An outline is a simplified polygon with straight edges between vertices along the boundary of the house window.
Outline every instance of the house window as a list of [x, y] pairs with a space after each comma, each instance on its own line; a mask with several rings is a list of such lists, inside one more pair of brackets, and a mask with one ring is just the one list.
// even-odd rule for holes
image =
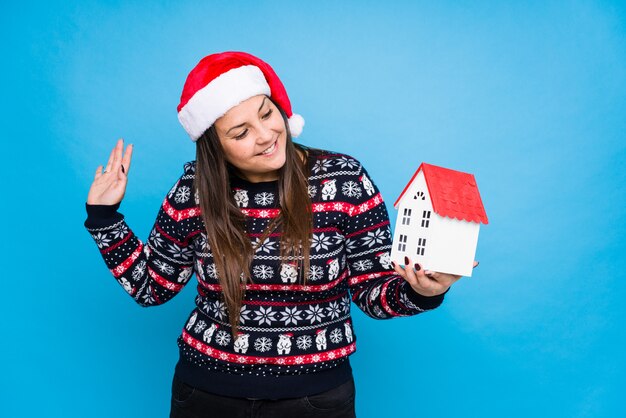
[[430, 214], [431, 216], [431, 211], [425, 211], [427, 210], [423, 211], [423, 217], [421, 222], [421, 226], [427, 228], [428, 228], [429, 224]]
[[424, 255], [425, 247], [426, 243], [426, 239], [424, 238], [419, 238], [418, 241], [417, 251], [417, 255]]
[[398, 251], [400, 251], [404, 252], [406, 249], [407, 236], [402, 234], [399, 236], [399, 240]]
[[414, 199], [416, 200], [418, 199], [425, 200], [425, 195], [423, 191], [419, 191], [414, 195]]
[[408, 208], [404, 208], [402, 223], [402, 225], [409, 225], [410, 223], [410, 218], [412, 210], [413, 209]]

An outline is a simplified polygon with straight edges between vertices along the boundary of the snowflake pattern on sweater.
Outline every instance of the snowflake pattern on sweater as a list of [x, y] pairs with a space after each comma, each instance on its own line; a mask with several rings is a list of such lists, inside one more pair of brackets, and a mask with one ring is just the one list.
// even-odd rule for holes
[[310, 259], [311, 266], [306, 286], [296, 280], [298, 275], [294, 264], [279, 262], [279, 232], [272, 233], [262, 244], [258, 242], [262, 232], [271, 220], [280, 214], [277, 182], [250, 183], [240, 178], [231, 177], [231, 186], [234, 199], [246, 217], [246, 229], [253, 244], [259, 244], [251, 265], [251, 277], [240, 312], [239, 336], [234, 340], [231, 335], [227, 309], [221, 297], [221, 289], [206, 235], [196, 192], [192, 195], [196, 161], [185, 162], [183, 172], [163, 201], [146, 243], [135, 236], [116, 205], [86, 205], [88, 214], [85, 224], [113, 276], [127, 293], [142, 307], [160, 305], [171, 299], [187, 284], [194, 272], [198, 282], [195, 308], [190, 314], [178, 339], [181, 357], [200, 368], [230, 373], [279, 376], [308, 373], [337, 366], [356, 350], [356, 337], [350, 314], [351, 300], [367, 315], [378, 320], [414, 315], [438, 307], [444, 296], [425, 297], [414, 292], [408, 283], [392, 270], [389, 257], [392, 239], [388, 213], [379, 191], [360, 162], [349, 155], [326, 151], [309, 155], [310, 172], [308, 191], [312, 201], [313, 225]]

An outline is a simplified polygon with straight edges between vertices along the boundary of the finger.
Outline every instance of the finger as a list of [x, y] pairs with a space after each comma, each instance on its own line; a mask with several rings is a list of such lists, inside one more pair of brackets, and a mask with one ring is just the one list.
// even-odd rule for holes
[[126, 148], [126, 151], [122, 160], [122, 166], [124, 167], [124, 171], [125, 175], [129, 175], [128, 174], [130, 167], [133, 148], [133, 144], [129, 144]]
[[118, 141], [114, 147], [111, 152], [106, 166], [104, 172], [110, 172], [112, 169], [112, 165], [114, 161], [115, 155], [119, 143], [119, 139]]
[[406, 275], [407, 277], [405, 278], [409, 283], [410, 284], [414, 286], [418, 286], [419, 284], [418, 280], [416, 276], [416, 271], [413, 266], [413, 264], [409, 258], [405, 256], [405, 262], [406, 266], [405, 269]]
[[420, 286], [421, 287], [425, 289], [432, 289], [432, 285], [433, 281], [429, 279], [426, 275], [424, 270], [420, 264], [416, 263], [415, 265], [416, 273], [416, 277]]
[[432, 273], [435, 274], [435, 278], [439, 281], [444, 280], [451, 281], [455, 281], [464, 276], [460, 275], [456, 275], [445, 273], [437, 272]]
[[101, 165], [99, 165], [96, 170], [95, 173], [94, 180], [99, 178], [102, 174], [102, 170], [103, 166]]
[[427, 271], [428, 277], [446, 287], [450, 287], [453, 283], [460, 279], [462, 276], [458, 275], [454, 275], [438, 272]]
[[[428, 278], [427, 279], [423, 273], [423, 270], [419, 264], [411, 264], [409, 258], [405, 259], [406, 267], [404, 268], [397, 264], [398, 263], [393, 262], [395, 270], [409, 283], [413, 289], [417, 288], [422, 289], [423, 293], [421, 294], [427, 294], [432, 292], [432, 287]], [[409, 272], [413, 273], [414, 278], [409, 278]], [[415, 281], [411, 281], [415, 278]]]
[[436, 281], [441, 278], [441, 273], [432, 271], [430, 270], [425, 270], [424, 273], [428, 278]]
[[474, 261], [473, 264], [473, 268], [477, 267], [479, 265], [479, 261]]
[[124, 166], [120, 161], [120, 163], [117, 169], [117, 175], [119, 180], [126, 181], [127, 179]]
[[120, 138], [117, 143], [116, 145], [114, 158], [113, 162], [112, 169], [119, 173], [120, 170], [120, 166], [122, 159], [122, 153], [124, 145], [123, 142], [123, 138]]
[[404, 269], [399, 264], [394, 261], [392, 261], [392, 265], [394, 269], [394, 271], [404, 278], [406, 279], [406, 273]]

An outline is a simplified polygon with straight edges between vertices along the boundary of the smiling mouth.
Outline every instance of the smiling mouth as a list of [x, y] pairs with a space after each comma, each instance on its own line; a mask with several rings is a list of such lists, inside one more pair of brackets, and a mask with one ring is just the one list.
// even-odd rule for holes
[[256, 155], [266, 155], [271, 153], [276, 149], [277, 145], [277, 141], [274, 141], [274, 142], [271, 146], [261, 153], [260, 153]]

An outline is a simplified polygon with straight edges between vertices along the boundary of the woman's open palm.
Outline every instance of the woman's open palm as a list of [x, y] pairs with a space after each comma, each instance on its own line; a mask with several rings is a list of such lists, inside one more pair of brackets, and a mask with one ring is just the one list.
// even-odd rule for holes
[[94, 180], [91, 186], [88, 194], [87, 203], [94, 205], [113, 205], [119, 202], [124, 198], [131, 161], [132, 151], [132, 144], [128, 145], [123, 156], [124, 140], [120, 138], [117, 142], [111, 153], [107, 164], [103, 173], [101, 165], [97, 167]]

